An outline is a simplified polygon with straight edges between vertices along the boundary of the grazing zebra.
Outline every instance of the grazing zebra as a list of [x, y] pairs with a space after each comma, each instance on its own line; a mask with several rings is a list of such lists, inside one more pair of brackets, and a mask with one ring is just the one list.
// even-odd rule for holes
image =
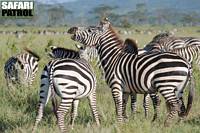
[[[35, 131], [39, 122], [42, 119], [43, 113], [44, 108], [48, 101], [51, 95], [57, 94], [61, 99], [61, 102], [57, 110], [57, 114], [58, 124], [61, 131], [62, 132], [66, 132], [67, 129], [65, 128], [64, 123], [64, 119], [66, 112], [68, 112], [70, 107], [72, 106], [71, 122], [72, 128], [73, 128], [75, 117], [76, 119], [77, 114], [77, 110], [79, 102], [79, 98], [80, 99], [84, 97], [88, 97], [92, 112], [94, 117], [97, 124], [98, 125], [100, 125], [99, 119], [98, 112], [96, 108], [96, 78], [93, 71], [91, 67], [85, 59], [81, 58], [83, 56], [78, 54], [80, 53], [75, 51], [64, 49], [62, 49], [68, 58], [60, 59], [56, 59], [52, 61], [49, 62], [44, 68], [43, 72], [41, 76], [40, 95], [38, 114], [36, 118], [35, 124], [33, 128], [33, 132]], [[54, 57], [58, 56], [54, 52]], [[73, 55], [79, 55], [79, 57], [75, 56]], [[60, 56], [59, 52], [56, 53]]]
[[[169, 108], [169, 113], [165, 121], [165, 126], [168, 126], [170, 121], [174, 116], [178, 112], [180, 112], [179, 98], [181, 98], [183, 93], [184, 88], [187, 83], [190, 73], [190, 65], [182, 58], [173, 53], [150, 52], [146, 54], [137, 55], [137, 53], [133, 54], [122, 52], [122, 42], [114, 31], [110, 24], [108, 20], [104, 20], [98, 26], [82, 27], [73, 27], [68, 30], [68, 33], [72, 34], [71, 40], [72, 39], [81, 43], [88, 46], [95, 46], [98, 52], [102, 66], [104, 70], [107, 83], [110, 86], [115, 103], [118, 122], [122, 122], [124, 117], [122, 114], [123, 110], [122, 103], [123, 92], [131, 93], [131, 92], [135, 93], [146, 94], [151, 93], [160, 92], [165, 99]], [[190, 88], [189, 98], [188, 103], [192, 104], [192, 99], [193, 95], [191, 95], [193, 90], [194, 89]], [[181, 103], [181, 107], [184, 105]], [[188, 105], [186, 111], [186, 113], [188, 109]]]
[[4, 68], [4, 70], [6, 81], [9, 88], [13, 83], [19, 83], [24, 84], [31, 85], [32, 83], [35, 78], [36, 74], [38, 70], [38, 62], [40, 59], [40, 58], [37, 54], [26, 48], [24, 50], [28, 53], [19, 54], [15, 56], [10, 57], [6, 62]]
[[200, 39], [192, 37], [175, 37], [173, 36], [169, 33], [162, 33], [157, 35], [152, 39], [152, 41], [150, 43], [145, 46], [145, 50], [147, 50], [148, 51], [152, 49], [152, 45], [154, 48], [155, 49], [159, 49], [163, 51], [170, 51], [176, 48], [183, 48], [189, 46], [199, 46], [200, 44]]
[[[191, 37], [180, 37], [177, 39], [174, 36], [173, 38], [169, 37], [164, 37], [166, 38], [156, 39], [158, 40], [154, 42], [154, 40], [145, 46], [144, 50], [149, 51], [164, 51], [171, 52], [175, 53], [184, 58], [190, 63], [192, 64], [192, 62], [193, 62], [199, 66], [200, 66], [200, 39], [195, 38]], [[174, 40], [182, 40], [182, 43], [184, 44], [179, 43], [175, 43], [177, 42]], [[173, 45], [170, 43], [168, 42], [172, 42], [174, 41]], [[198, 67], [199, 68], [200, 70], [200, 67]]]

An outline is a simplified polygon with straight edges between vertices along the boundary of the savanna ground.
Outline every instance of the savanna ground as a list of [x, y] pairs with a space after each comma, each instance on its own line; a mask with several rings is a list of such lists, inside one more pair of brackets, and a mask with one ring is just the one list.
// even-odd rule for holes
[[[1, 63], [0, 68], [0, 74], [2, 78], [0, 80], [0, 132], [11, 133], [25, 133], [30, 132], [34, 123], [36, 115], [36, 110], [39, 97], [40, 75], [43, 67], [49, 60], [44, 50], [48, 44], [51, 44], [68, 48], [76, 49], [74, 45], [77, 42], [73, 42], [70, 38], [70, 35], [43, 35], [33, 34], [34, 31], [47, 29], [48, 28], [30, 27], [0, 27], [0, 31], [13, 31], [25, 29], [30, 32], [19, 39], [14, 35], [6, 35], [0, 34], [0, 59]], [[70, 130], [69, 125], [69, 132], [76, 133], [148, 133], [152, 132], [157, 133], [163, 132], [164, 133], [189, 133], [187, 132], [195, 133], [200, 132], [200, 85], [199, 81], [200, 75], [196, 67], [194, 72], [196, 81], [196, 86], [194, 103], [190, 113], [186, 120], [181, 123], [177, 123], [177, 117], [169, 128], [165, 128], [163, 124], [166, 117], [166, 107], [163, 99], [162, 99], [160, 119], [152, 123], [151, 121], [153, 113], [152, 105], [150, 108], [149, 116], [146, 120], [144, 117], [144, 111], [142, 105], [143, 96], [141, 94], [138, 98], [137, 107], [137, 113], [134, 118], [132, 116], [131, 118], [130, 103], [127, 108], [129, 119], [130, 120], [122, 124], [118, 124], [116, 120], [115, 109], [113, 100], [110, 89], [109, 89], [104, 80], [101, 79], [100, 72], [99, 70], [95, 68], [98, 80], [97, 87], [97, 106], [99, 111], [101, 122], [101, 126], [97, 127], [94, 122], [88, 103], [87, 99], [82, 99], [79, 105], [78, 116], [75, 122], [74, 130]], [[5, 61], [11, 56], [23, 51], [23, 47], [28, 47], [41, 56], [41, 60], [39, 66], [39, 71], [32, 87], [17, 87], [11, 90], [8, 90], [5, 82], [3, 69]], [[42, 120], [39, 124], [37, 132], [40, 133], [54, 133], [59, 131], [54, 114], [52, 112], [51, 101], [45, 109], [44, 116]], [[200, 37], [200, 32], [199, 34], [200, 27], [178, 27], [172, 26], [154, 27], [146, 25], [148, 26], [132, 26], [131, 30], [135, 29], [144, 30], [151, 29], [155, 31], [164, 30], [172, 30], [176, 27], [177, 32], [174, 33], [179, 36], [193, 36]], [[129, 37], [137, 39], [140, 48], [141, 47], [148, 43], [156, 33], [148, 34], [134, 33], [129, 35], [119, 34], [123, 38]], [[65, 27], [61, 27], [59, 28], [51, 28], [51, 30], [58, 31], [64, 31], [68, 29]], [[66, 120], [66, 127], [69, 121], [69, 115]], [[184, 93], [185, 99], [187, 98], [187, 93]], [[125, 30], [124, 28], [119, 30]], [[187, 88], [185, 92], [188, 92]]]

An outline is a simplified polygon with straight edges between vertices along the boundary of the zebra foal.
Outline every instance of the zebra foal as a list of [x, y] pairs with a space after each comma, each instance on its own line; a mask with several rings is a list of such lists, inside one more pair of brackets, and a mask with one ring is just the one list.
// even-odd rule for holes
[[[58, 125], [61, 131], [62, 132], [66, 132], [67, 130], [64, 125], [64, 120], [65, 114], [70, 110], [68, 109], [72, 106], [71, 124], [73, 129], [74, 123], [74, 121], [77, 115], [77, 110], [79, 102], [79, 99], [86, 97], [88, 97], [91, 109], [97, 125], [100, 125], [99, 117], [98, 112], [96, 108], [96, 78], [91, 67], [86, 60], [82, 58], [78, 58], [73, 55], [78, 55], [78, 52], [70, 50], [64, 49], [65, 50], [65, 54], [69, 53], [69, 54], [68, 58], [60, 59], [56, 59], [51, 61], [45, 66], [41, 76], [40, 95], [38, 114], [33, 128], [34, 133], [36, 129], [39, 122], [42, 119], [43, 113], [44, 108], [52, 94], [54, 93], [60, 97], [61, 101], [56, 113], [57, 113]], [[81, 57], [83, 56], [78, 56]]]

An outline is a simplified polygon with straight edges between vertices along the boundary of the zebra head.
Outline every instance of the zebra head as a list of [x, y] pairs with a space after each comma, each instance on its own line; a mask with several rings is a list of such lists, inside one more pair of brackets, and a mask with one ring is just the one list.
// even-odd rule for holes
[[157, 42], [158, 43], [163, 39], [165, 39], [173, 36], [173, 34], [169, 32], [166, 32], [158, 34], [154, 37], [153, 36], [152, 42]]
[[155, 43], [150, 43], [145, 46], [144, 49], [144, 50], [148, 52], [151, 51], [160, 51], [164, 52], [165, 51], [165, 47], [164, 49], [162, 45], [160, 45], [160, 43], [153, 42]]
[[102, 21], [101, 21], [99, 25], [95, 26], [83, 27], [73, 27], [68, 30], [68, 33], [72, 34], [72, 40], [76, 41], [88, 46], [94, 46], [98, 45], [101, 40], [101, 37], [108, 31], [110, 24], [110, 22], [106, 19]]
[[51, 50], [50, 52], [48, 48], [45, 48], [45, 52], [47, 53], [49, 57], [54, 58], [58, 58], [55, 56], [56, 54], [55, 55], [57, 47], [55, 46], [50, 46], [50, 50]]
[[173, 33], [167, 32], [163, 32], [165, 33], [161, 33], [157, 35], [154, 37], [153, 38], [151, 42], [149, 44], [145, 45], [144, 50], [149, 51], [163, 51], [161, 52], [166, 51], [169, 49], [164, 45], [162, 44], [166, 43], [164, 42], [174, 35], [171, 34]]

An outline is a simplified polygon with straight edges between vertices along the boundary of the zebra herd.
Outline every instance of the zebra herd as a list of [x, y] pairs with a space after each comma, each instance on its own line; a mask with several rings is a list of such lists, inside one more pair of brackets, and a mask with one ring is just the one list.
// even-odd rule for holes
[[[126, 111], [126, 105], [130, 94], [131, 96], [131, 104], [132, 112], [135, 113], [136, 107], [136, 99], [137, 94], [144, 94], [144, 101], [145, 117], [148, 113], [149, 103], [149, 96], [152, 99], [154, 108], [154, 120], [158, 117], [160, 102], [159, 93], [164, 97], [168, 110], [168, 114], [163, 125], [169, 126], [171, 120], [178, 113], [179, 118], [182, 119], [187, 116], [192, 106], [195, 86], [192, 70], [193, 62], [199, 66], [200, 39], [189, 37], [175, 37], [167, 33], [162, 33], [154, 37], [153, 40], [142, 49], [138, 49], [137, 44], [131, 39], [121, 40], [108, 20], [109, 19], [103, 19], [97, 26], [81, 27], [72, 27], [67, 31], [71, 35], [71, 39], [84, 45], [78, 48], [79, 52], [72, 50], [54, 46], [50, 47], [51, 51], [47, 54], [53, 59], [45, 66], [41, 75], [40, 93], [40, 97], [37, 117], [33, 129], [33, 133], [37, 128], [37, 126], [43, 115], [43, 110], [50, 98], [52, 101], [53, 109], [58, 121], [58, 125], [62, 133], [67, 131], [67, 129], [64, 125], [64, 118], [71, 106], [71, 122], [72, 128], [77, 115], [77, 111], [79, 100], [84, 97], [88, 97], [90, 106], [97, 125], [100, 125], [99, 115], [97, 110], [96, 99], [96, 79], [94, 71], [88, 62], [92, 57], [97, 57], [101, 68], [103, 71], [107, 85], [111, 88], [111, 90], [115, 105], [117, 118], [118, 122], [122, 122], [127, 118]], [[27, 78], [34, 74], [29, 82], [32, 82], [38, 69], [39, 56], [26, 49], [29, 53], [29, 57], [18, 56], [10, 58], [5, 65], [5, 77], [9, 80], [16, 80], [17, 82], [18, 69], [23, 69]], [[189, 90], [188, 97], [187, 106], [184, 105], [183, 94], [187, 85]], [[62, 99], [58, 106], [58, 103], [56, 97], [58, 96]], [[20, 65], [20, 68], [16, 67], [16, 63]]]

